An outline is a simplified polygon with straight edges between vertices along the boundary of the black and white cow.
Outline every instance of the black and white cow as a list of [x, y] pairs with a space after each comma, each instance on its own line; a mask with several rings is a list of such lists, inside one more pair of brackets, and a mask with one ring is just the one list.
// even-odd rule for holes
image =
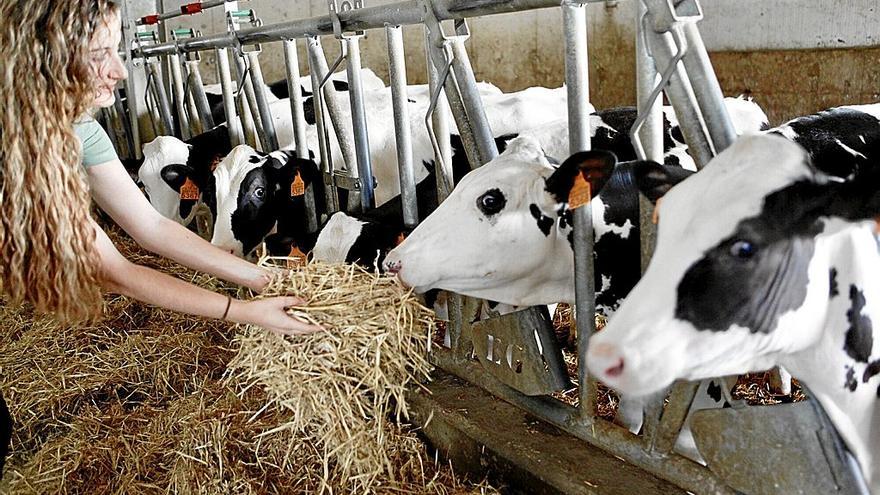
[[[802, 147], [776, 135], [742, 137], [699, 172], [685, 180], [667, 175], [668, 169], [648, 162], [634, 164], [634, 176], [641, 189], [654, 198], [662, 195], [656, 249], [647, 272], [603, 330], [591, 338], [587, 362], [593, 375], [626, 395], [643, 395], [658, 391], [676, 379], [696, 379], [755, 371], [781, 364], [805, 383], [823, 407], [857, 460], [873, 493], [880, 493], [880, 461], [875, 452], [880, 439], [880, 355], [875, 319], [880, 318], [880, 260], [876, 220], [880, 215], [880, 161], [862, 161], [863, 151], [835, 135], [852, 129], [826, 128], [833, 138], [820, 138], [819, 148], [832, 153], [834, 145], [846, 152], [823, 164], [814, 163]], [[801, 136], [822, 134], [791, 126]]]
[[143, 146], [144, 159], [138, 171], [138, 180], [143, 185], [144, 191], [154, 208], [162, 215], [184, 225], [188, 225], [193, 219], [200, 200], [181, 199], [180, 189], [189, 178], [202, 193], [208, 188], [213, 168], [231, 149], [229, 135], [225, 126], [220, 126], [184, 142], [172, 136], [161, 136]]
[[[406, 241], [389, 255], [389, 269], [398, 270], [402, 281], [420, 289], [438, 288], [518, 306], [574, 302], [573, 259], [570, 242], [571, 226], [568, 213], [546, 189], [546, 182], [556, 168], [546, 156], [566, 156], [568, 144], [567, 121], [560, 120], [536, 129], [526, 131], [498, 158], [469, 174], [436, 212], [418, 227]], [[629, 165], [624, 164], [620, 172], [613, 174], [602, 193], [591, 203], [595, 234], [597, 310], [609, 316], [639, 278], [638, 194], [625, 171]], [[634, 158], [634, 152], [628, 138], [628, 131], [637, 116], [635, 108], [620, 108], [596, 112], [590, 117], [593, 148], [612, 151], [616, 155]], [[756, 104], [743, 100], [727, 98], [728, 106], [748, 105], [750, 112], [735, 112], [738, 130], [755, 132], [766, 125], [766, 117]], [[682, 147], [673, 140], [677, 127], [670, 122], [675, 113], [666, 108], [665, 147], [671, 164], [678, 166], [686, 154], [676, 152]], [[477, 203], [482, 201], [493, 202], [500, 207], [492, 222], [485, 221], [486, 216]], [[519, 227], [508, 228], [508, 218]]]
[[[483, 95], [490, 123], [500, 139], [529, 125], [549, 122], [565, 109], [565, 89], [533, 88], [509, 95], [497, 94], [497, 87], [485, 85], [486, 89]], [[400, 194], [396, 144], [393, 121], [390, 117], [391, 105], [388, 90], [371, 94], [365, 91], [365, 102], [370, 132], [369, 137], [374, 176], [377, 184], [375, 192], [376, 204], [381, 205]], [[423, 98], [414, 98], [415, 103], [410, 103], [410, 125], [413, 136], [412, 153], [416, 181], [420, 182], [428, 176], [433, 167], [433, 151], [423, 121], [428, 98], [426, 91]], [[253, 239], [270, 235], [270, 230], [261, 225], [252, 227], [247, 233], [230, 232], [227, 218], [218, 217], [215, 226], [213, 243], [240, 255], [248, 254], [243, 238]], [[227, 216], [236, 209], [238, 183], [217, 177], [216, 188], [218, 214]], [[452, 169], [467, 161], [463, 154], [453, 147]], [[331, 146], [335, 156], [340, 156], [335, 137], [331, 132]], [[289, 213], [280, 210], [276, 212], [279, 219], [289, 217]], [[238, 165], [246, 170], [249, 166], [245, 156]], [[315, 132], [309, 137], [309, 143], [318, 141]], [[227, 174], [231, 178], [237, 174]]]

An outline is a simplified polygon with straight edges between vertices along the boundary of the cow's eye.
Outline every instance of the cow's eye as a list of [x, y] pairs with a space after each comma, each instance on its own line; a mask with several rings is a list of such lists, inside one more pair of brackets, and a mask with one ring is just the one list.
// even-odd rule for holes
[[261, 187], [257, 187], [254, 191], [254, 196], [258, 199], [264, 199], [266, 194], [265, 189], [266, 188]]
[[731, 245], [730, 250], [730, 254], [736, 258], [745, 259], [749, 259], [753, 257], [757, 251], [757, 247], [752, 243], [746, 240], [738, 240]]
[[506, 200], [502, 192], [497, 189], [492, 189], [481, 195], [477, 200], [477, 206], [480, 210], [482, 212], [487, 215], [493, 215], [501, 211], [506, 204]]

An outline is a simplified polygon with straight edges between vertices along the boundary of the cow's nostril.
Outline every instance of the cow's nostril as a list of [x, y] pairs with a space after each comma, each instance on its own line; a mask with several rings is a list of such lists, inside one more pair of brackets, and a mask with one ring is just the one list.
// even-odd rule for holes
[[390, 273], [395, 274], [399, 272], [401, 268], [401, 263], [399, 262], [386, 262], [385, 265], [386, 271]]
[[624, 369], [624, 362], [622, 358], [618, 358], [618, 359], [615, 365], [610, 367], [605, 370], [604, 374], [609, 377], [615, 377], [620, 376]]

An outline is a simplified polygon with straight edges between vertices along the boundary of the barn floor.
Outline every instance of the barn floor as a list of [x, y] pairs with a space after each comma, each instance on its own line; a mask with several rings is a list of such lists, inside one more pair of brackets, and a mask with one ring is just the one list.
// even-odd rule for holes
[[647, 473], [599, 449], [570, 436], [515, 407], [494, 397], [477, 387], [437, 370], [434, 381], [427, 386], [431, 393], [417, 392], [409, 397], [413, 423], [423, 428], [429, 442], [451, 461], [457, 472], [464, 472], [479, 479], [489, 473], [491, 483], [510, 493], [540, 493], [645, 495], [686, 493], [679, 488]]

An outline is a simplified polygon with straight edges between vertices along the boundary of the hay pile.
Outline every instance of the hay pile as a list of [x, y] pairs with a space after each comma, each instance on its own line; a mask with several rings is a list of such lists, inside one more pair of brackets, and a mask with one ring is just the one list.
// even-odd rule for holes
[[[352, 336], [360, 307], [341, 324], [332, 325], [342, 310], [312, 305], [310, 316], [334, 328], [332, 332], [295, 342], [250, 328], [236, 340], [237, 329], [230, 324], [187, 317], [117, 297], [108, 300], [105, 319], [83, 327], [66, 327], [22, 309], [0, 305], [0, 387], [15, 421], [11, 453], [0, 487], [1, 493], [223, 493], [301, 493], [367, 491], [382, 493], [483, 493], [492, 488], [464, 484], [448, 468], [426, 458], [423, 444], [410, 429], [388, 420], [387, 413], [404, 414], [403, 387], [426, 373], [419, 349], [426, 337], [424, 330], [413, 331], [408, 340], [401, 325], [381, 333], [376, 319], [372, 336]], [[117, 245], [129, 258], [217, 290], [235, 291], [206, 277], [142, 253], [127, 238], [112, 230]], [[326, 352], [323, 359], [293, 358], [292, 353], [324, 352], [333, 343], [336, 362]], [[260, 371], [254, 359], [274, 349], [284, 353], [266, 357], [272, 372]], [[399, 322], [421, 324], [421, 313], [401, 311]], [[330, 384], [335, 380], [358, 395], [340, 393]], [[379, 367], [392, 373], [386, 384], [377, 374]], [[414, 351], [405, 363], [399, 354], [403, 348]], [[322, 421], [331, 421], [353, 436], [349, 437]], [[351, 454], [335, 450], [334, 444], [350, 448]], [[390, 385], [376, 394], [368, 387]], [[280, 370], [285, 359], [290, 365], [286, 375]], [[358, 360], [359, 365], [339, 364], [348, 359]], [[335, 410], [321, 409], [336, 400]], [[341, 422], [346, 411], [356, 416]]]

